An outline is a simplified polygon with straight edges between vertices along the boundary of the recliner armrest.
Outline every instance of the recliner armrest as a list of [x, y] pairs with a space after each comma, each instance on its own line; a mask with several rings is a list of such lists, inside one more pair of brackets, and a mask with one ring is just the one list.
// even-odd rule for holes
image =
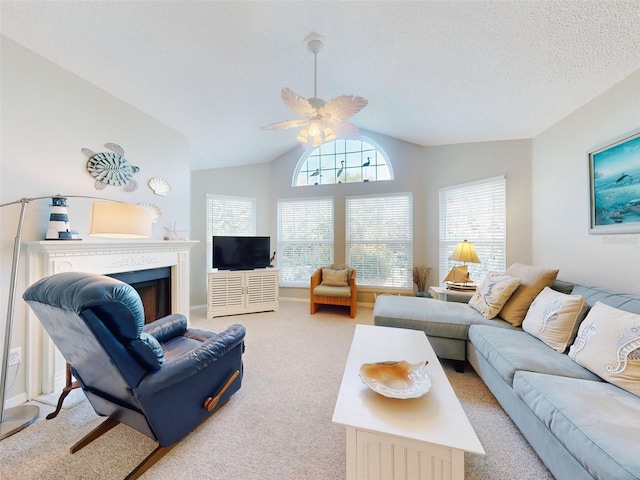
[[245, 338], [246, 330], [243, 325], [237, 324], [231, 326], [224, 331], [214, 336], [196, 348], [179, 356], [174, 359], [165, 361], [161, 369], [146, 376], [139, 384], [136, 395], [144, 395], [146, 391], [150, 394], [179, 383], [191, 376], [206, 368], [233, 349], [239, 346]]
[[187, 321], [185, 316], [181, 314], [172, 314], [145, 325], [144, 326], [142, 331], [156, 338], [160, 343], [164, 343], [178, 336], [184, 335], [187, 330]]

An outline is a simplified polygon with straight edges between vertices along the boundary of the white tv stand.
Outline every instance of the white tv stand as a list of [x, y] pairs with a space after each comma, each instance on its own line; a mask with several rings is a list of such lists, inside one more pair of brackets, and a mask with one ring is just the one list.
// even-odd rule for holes
[[278, 270], [273, 268], [263, 268], [252, 270], [240, 270], [236, 271], [226, 270], [208, 273], [207, 310], [207, 318], [213, 318], [219, 316], [267, 311], [279, 311], [279, 295]]

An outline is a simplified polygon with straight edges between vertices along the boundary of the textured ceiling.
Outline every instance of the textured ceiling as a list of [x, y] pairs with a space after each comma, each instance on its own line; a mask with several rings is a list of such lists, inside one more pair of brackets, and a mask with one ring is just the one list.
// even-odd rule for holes
[[325, 47], [318, 57], [318, 96], [326, 100], [342, 94], [362, 95], [370, 104], [352, 119], [358, 127], [421, 145], [432, 145], [533, 137], [640, 68], [640, 1], [355, 1], [228, 2], [208, 1], [41, 1], [1, 1], [1, 33], [188, 136], [192, 150], [191, 169], [267, 162], [296, 146], [294, 131], [260, 131], [259, 127], [283, 120], [298, 118], [280, 100], [280, 89], [286, 86], [304, 97], [313, 96], [313, 56], [306, 48], [307, 39], [314, 33], [322, 37]]

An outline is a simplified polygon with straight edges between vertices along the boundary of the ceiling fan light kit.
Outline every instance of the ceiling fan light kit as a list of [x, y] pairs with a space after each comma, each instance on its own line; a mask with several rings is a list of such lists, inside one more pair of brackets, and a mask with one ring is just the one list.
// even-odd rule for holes
[[368, 104], [367, 100], [359, 96], [347, 95], [340, 96], [326, 102], [317, 97], [317, 56], [324, 44], [318, 39], [308, 42], [308, 48], [314, 55], [314, 96], [307, 99], [299, 96], [287, 87], [283, 88], [281, 94], [284, 103], [294, 112], [307, 118], [304, 120], [294, 120], [275, 123], [261, 128], [263, 130], [281, 130], [301, 127], [296, 139], [306, 147], [318, 147], [337, 138], [355, 138], [358, 134], [358, 128], [345, 121], [357, 113]]

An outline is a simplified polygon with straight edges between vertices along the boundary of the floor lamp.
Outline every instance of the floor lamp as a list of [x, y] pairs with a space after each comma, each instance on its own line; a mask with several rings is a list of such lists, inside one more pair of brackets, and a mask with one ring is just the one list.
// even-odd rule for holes
[[20, 204], [21, 208], [14, 242], [11, 273], [11, 281], [9, 291], [2, 363], [2, 369], [0, 373], [0, 406], [1, 410], [0, 425], [0, 440], [20, 431], [35, 421], [39, 414], [39, 407], [32, 405], [22, 405], [5, 409], [5, 394], [9, 353], [15, 306], [15, 294], [18, 277], [18, 268], [21, 246], [21, 235], [26, 208], [29, 203], [36, 200], [51, 199], [56, 203], [54, 199], [64, 199], [69, 197], [102, 200], [103, 202], [92, 204], [89, 226], [89, 235], [111, 238], [147, 238], [151, 236], [152, 222], [152, 214], [150, 210], [141, 206], [99, 197], [76, 195], [51, 195], [42, 197], [22, 198], [16, 201], [0, 205], [0, 208], [10, 205]]

